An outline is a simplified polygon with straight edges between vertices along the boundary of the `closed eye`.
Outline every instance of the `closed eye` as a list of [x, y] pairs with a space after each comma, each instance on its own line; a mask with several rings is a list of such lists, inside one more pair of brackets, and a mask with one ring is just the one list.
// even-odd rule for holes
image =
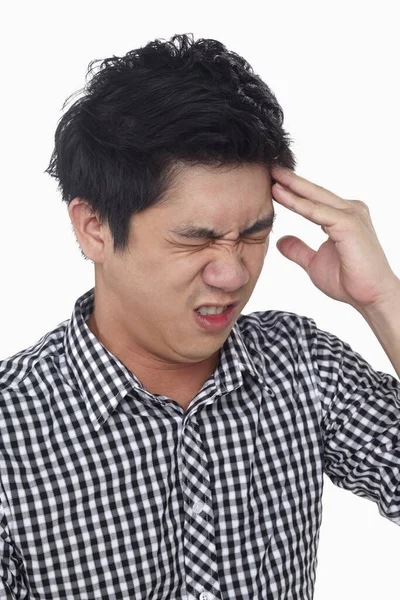
[[[184, 238], [197, 240], [201, 239], [210, 240], [215, 240], [222, 239], [225, 235], [208, 228], [191, 225], [181, 225], [171, 230], [172, 233]], [[268, 214], [257, 221], [245, 230], [241, 232], [241, 235], [248, 237], [254, 234], [260, 233], [268, 229], [272, 230], [272, 226], [276, 218], [276, 214], [273, 212], [272, 214]]]
[[254, 233], [250, 235], [246, 236], [248, 239], [266, 239], [266, 238], [273, 230], [272, 226], [267, 228], [265, 228], [266, 233], [265, 233], [260, 236], [260, 234], [261, 232]]
[[[271, 230], [266, 233], [260, 235], [260, 232], [251, 234], [246, 236], [241, 236], [241, 239], [246, 243], [264, 243], [267, 239], [269, 235], [273, 230], [272, 228], [268, 228]], [[214, 241], [213, 237], [205, 240], [198, 240], [197, 244], [194, 239], [194, 244], [189, 244], [189, 246], [198, 247], [207, 246]]]

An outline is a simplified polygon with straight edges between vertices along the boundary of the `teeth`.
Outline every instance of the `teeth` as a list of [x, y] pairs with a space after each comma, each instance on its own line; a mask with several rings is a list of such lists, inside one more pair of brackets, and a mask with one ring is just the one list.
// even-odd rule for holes
[[226, 310], [227, 306], [223, 306], [225, 307], [201, 307], [197, 309], [199, 313], [203, 315], [216, 314], [221, 314]]

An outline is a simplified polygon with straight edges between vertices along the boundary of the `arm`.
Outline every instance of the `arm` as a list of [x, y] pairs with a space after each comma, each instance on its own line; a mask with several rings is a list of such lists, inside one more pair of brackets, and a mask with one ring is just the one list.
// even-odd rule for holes
[[400, 280], [398, 280], [398, 284], [394, 290], [393, 295], [384, 303], [374, 306], [358, 309], [358, 311], [363, 317], [369, 325], [386, 353], [400, 380]]
[[373, 369], [369, 363], [347, 343], [330, 333], [317, 328], [314, 321], [310, 319], [311, 352], [314, 370], [315, 382], [322, 411], [321, 427], [322, 431], [324, 458], [324, 472], [335, 485], [376, 503], [380, 514], [400, 526], [400, 381], [391, 375]]
[[3, 507], [0, 501], [0, 598], [6, 600], [29, 600], [30, 596], [29, 587], [26, 577], [22, 557], [12, 540]]

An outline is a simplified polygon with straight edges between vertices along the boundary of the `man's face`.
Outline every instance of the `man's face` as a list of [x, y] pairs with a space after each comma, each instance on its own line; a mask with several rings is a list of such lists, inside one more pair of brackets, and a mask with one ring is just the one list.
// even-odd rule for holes
[[[250, 297], [259, 277], [268, 248], [271, 227], [247, 236], [239, 234], [260, 219], [273, 214], [270, 174], [265, 167], [258, 165], [246, 165], [225, 171], [203, 166], [186, 167], [175, 186], [169, 190], [167, 202], [151, 207], [132, 217], [128, 252], [122, 256], [113, 254], [111, 236], [106, 245], [104, 262], [96, 267], [96, 294], [100, 293], [109, 312], [113, 330], [126, 350], [148, 357], [152, 356], [157, 363], [189, 364], [204, 361], [217, 352], [229, 335], [231, 329]], [[193, 311], [201, 305], [212, 303], [230, 303], [238, 300], [233, 321], [220, 332], [205, 331], [199, 325]], [[188, 226], [212, 229], [222, 235], [220, 239], [186, 238], [175, 231]]]

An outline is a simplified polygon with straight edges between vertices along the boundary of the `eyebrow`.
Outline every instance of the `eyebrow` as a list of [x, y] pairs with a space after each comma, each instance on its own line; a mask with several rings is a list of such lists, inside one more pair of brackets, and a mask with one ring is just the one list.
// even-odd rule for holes
[[[174, 233], [186, 238], [217, 239], [223, 237], [224, 234], [221, 233], [212, 229], [190, 225], [182, 225], [170, 230]], [[256, 221], [253, 225], [240, 232], [240, 235], [247, 235], [260, 232], [272, 226], [276, 218], [276, 213], [274, 212], [265, 216]]]

